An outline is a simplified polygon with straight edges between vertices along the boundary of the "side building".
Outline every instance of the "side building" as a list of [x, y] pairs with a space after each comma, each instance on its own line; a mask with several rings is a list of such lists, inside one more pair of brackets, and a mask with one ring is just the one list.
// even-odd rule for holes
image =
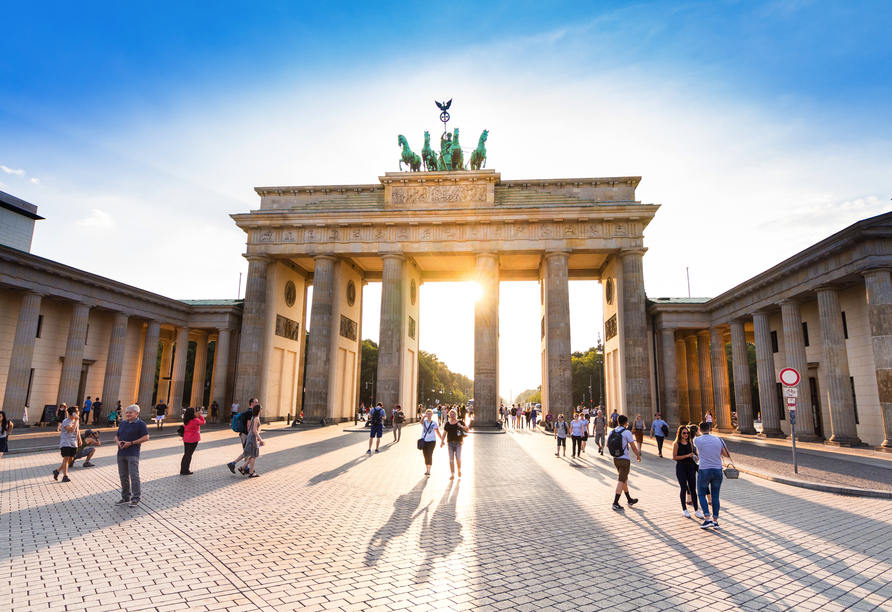
[[[654, 344], [652, 371], [656, 372], [657, 401], [671, 425], [700, 420], [711, 410], [721, 431], [781, 438], [791, 435], [791, 415], [778, 374], [783, 368], [795, 368], [800, 374], [795, 425], [797, 438], [842, 446], [870, 446], [892, 453], [892, 222], [892, 212], [857, 222], [713, 299], [661, 298], [649, 299], [647, 311]], [[756, 380], [751, 379], [748, 354], [755, 348]]]
[[[232, 400], [242, 308], [240, 300], [178, 301], [33, 255], [29, 252], [35, 221], [40, 219], [35, 206], [0, 191], [0, 385], [3, 409], [11, 420], [21, 423], [26, 414], [30, 423], [40, 422], [48, 407], [62, 404], [82, 406], [86, 397], [101, 398], [104, 415], [119, 401], [124, 405], [140, 404], [142, 417], [147, 417], [156, 401], [166, 401], [174, 417], [181, 416], [180, 406], [206, 406], [216, 399], [224, 416]], [[186, 359], [191, 351], [178, 349], [194, 343], [193, 359]]]

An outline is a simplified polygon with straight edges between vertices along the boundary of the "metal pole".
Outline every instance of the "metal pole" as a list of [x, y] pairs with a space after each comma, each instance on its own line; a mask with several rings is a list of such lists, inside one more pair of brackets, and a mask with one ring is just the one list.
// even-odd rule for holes
[[239, 282], [238, 286], [237, 299], [240, 299], [240, 290], [242, 278], [242, 273], [239, 273]]
[[791, 416], [791, 427], [792, 445], [792, 449], [794, 468], [794, 473], [798, 475], [798, 465], [796, 453], [795, 423], [796, 419], [796, 410], [789, 412]]
[[688, 293], [688, 297], [691, 298], [690, 282], [689, 267], [686, 267], [687, 283]]

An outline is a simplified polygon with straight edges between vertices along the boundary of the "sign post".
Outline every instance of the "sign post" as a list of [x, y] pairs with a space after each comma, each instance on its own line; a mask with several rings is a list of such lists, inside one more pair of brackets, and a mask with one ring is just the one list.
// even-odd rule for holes
[[794, 468], [794, 473], [798, 474], [798, 466], [796, 452], [795, 431], [798, 390], [798, 385], [800, 381], [800, 376], [798, 371], [792, 368], [784, 368], [779, 374], [780, 381], [784, 386], [784, 394], [787, 403], [787, 407], [790, 417], [792, 449]]

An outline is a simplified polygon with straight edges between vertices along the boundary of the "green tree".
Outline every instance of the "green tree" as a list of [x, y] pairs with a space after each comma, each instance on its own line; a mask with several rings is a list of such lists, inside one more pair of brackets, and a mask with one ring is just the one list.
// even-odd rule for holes
[[601, 382], [603, 375], [603, 354], [594, 346], [584, 352], [575, 352], [571, 354], [572, 400], [574, 406], [581, 402], [587, 403], [591, 401], [597, 403], [600, 397]]

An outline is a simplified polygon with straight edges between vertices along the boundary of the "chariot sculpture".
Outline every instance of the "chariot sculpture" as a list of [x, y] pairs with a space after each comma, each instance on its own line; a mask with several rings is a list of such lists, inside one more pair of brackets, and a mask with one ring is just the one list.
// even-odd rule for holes
[[485, 143], [488, 137], [488, 130], [483, 130], [478, 141], [477, 148], [471, 152], [468, 163], [465, 165], [465, 155], [459, 143], [459, 129], [455, 128], [451, 134], [445, 127], [450, 118], [448, 111], [452, 103], [451, 99], [446, 103], [434, 102], [441, 111], [440, 118], [444, 125], [444, 130], [440, 140], [440, 149], [439, 154], [431, 148], [429, 131], [424, 131], [424, 144], [420, 156], [412, 151], [404, 134], [398, 136], [398, 144], [401, 148], [401, 157], [399, 163], [400, 171], [404, 171], [403, 167], [404, 163], [410, 172], [419, 172], [423, 164], [425, 171], [479, 170], [485, 167], [487, 153], [485, 147]]

